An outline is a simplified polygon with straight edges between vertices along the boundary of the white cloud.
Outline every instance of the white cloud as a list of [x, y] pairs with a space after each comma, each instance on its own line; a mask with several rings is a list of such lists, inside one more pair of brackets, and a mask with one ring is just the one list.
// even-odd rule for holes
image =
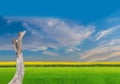
[[80, 49], [75, 47], [70, 47], [72, 48], [65, 49], [65, 53], [78, 52], [80, 52]]
[[103, 56], [95, 56], [85, 60], [86, 61], [92, 61], [90, 62], [97, 61], [109, 61], [107, 60], [111, 61], [111, 57], [113, 60], [114, 58], [118, 59], [120, 55], [120, 52], [118, 50], [117, 52], [113, 52]]
[[107, 18], [106, 22], [111, 23], [119, 21], [120, 18], [118, 17], [113, 17], [108, 19]]
[[79, 57], [81, 58], [81, 59], [85, 61], [105, 61], [111, 58], [118, 57], [120, 56], [120, 52], [119, 54], [120, 48], [120, 39], [113, 39], [115, 40], [111, 40], [110, 42], [100, 45], [97, 47], [93, 49], [87, 51]]
[[[0, 46], [0, 50], [11, 50], [11, 48], [13, 48], [13, 46], [12, 45], [7, 45], [7, 44], [3, 46]], [[12, 49], [13, 50], [13, 49]]]
[[[18, 21], [22, 23], [22, 25], [29, 35], [25, 37], [23, 44], [24, 44], [24, 49], [35, 51], [42, 50], [46, 50], [48, 47], [57, 48], [68, 46], [74, 46], [79, 44], [84, 40], [88, 38], [89, 38], [90, 35], [95, 31], [95, 27], [93, 26], [85, 26], [70, 22], [56, 18], [47, 18], [31, 17], [5, 17], [6, 19], [10, 21], [10, 23], [14, 23]], [[4, 45], [5, 43], [1, 44], [0, 45]], [[12, 38], [13, 38], [12, 34], [11, 37]], [[16, 34], [18, 33], [16, 32], [15, 32]], [[45, 48], [42, 47], [45, 46]]]
[[112, 31], [114, 31], [119, 28], [120, 28], [120, 25], [118, 25], [116, 26], [111, 28], [98, 32], [96, 36], [96, 40], [99, 40], [104, 37], [112, 33], [114, 32]]
[[51, 51], [44, 51], [42, 54], [50, 56], [59, 56], [59, 54]]
[[39, 48], [39, 46], [35, 48], [33, 47], [32, 49], [28, 49], [26, 46], [26, 50], [30, 50], [35, 52], [38, 51], [44, 51], [48, 49], [46, 46], [40, 46]]

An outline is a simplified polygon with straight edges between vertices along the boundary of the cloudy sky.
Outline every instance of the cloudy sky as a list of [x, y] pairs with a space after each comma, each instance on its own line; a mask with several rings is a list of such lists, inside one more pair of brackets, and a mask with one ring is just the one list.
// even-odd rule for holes
[[18, 32], [26, 30], [27, 32], [23, 40], [23, 52], [25, 61], [120, 61], [120, 8], [119, 1], [115, 0], [110, 0], [109, 2], [104, 0], [67, 0], [69, 1], [62, 0], [56, 1], [58, 0], [46, 0], [42, 1], [38, 0], [29, 0], [29, 2], [24, 0], [11, 0], [13, 1], [3, 0], [5, 1], [0, 1], [0, 61], [14, 61], [16, 56], [14, 50], [13, 51], [12, 39], [17, 38], [17, 36]]

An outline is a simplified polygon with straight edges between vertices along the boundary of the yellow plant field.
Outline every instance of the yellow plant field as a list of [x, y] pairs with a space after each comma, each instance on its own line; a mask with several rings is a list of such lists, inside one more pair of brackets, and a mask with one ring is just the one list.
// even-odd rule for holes
[[[24, 62], [25, 65], [120, 65], [120, 62]], [[15, 65], [17, 63], [15, 62], [0, 62], [0, 66], [2, 66], [9, 65], [7, 66], [11, 65]]]

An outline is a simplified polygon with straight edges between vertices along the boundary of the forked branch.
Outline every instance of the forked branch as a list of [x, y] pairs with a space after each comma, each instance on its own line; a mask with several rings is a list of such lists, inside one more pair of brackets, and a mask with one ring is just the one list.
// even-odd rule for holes
[[17, 56], [16, 63], [16, 72], [13, 78], [9, 83], [10, 84], [22, 84], [23, 79], [24, 75], [24, 64], [22, 52], [22, 40], [26, 32], [27, 31], [22, 31], [24, 32], [19, 32], [18, 36], [18, 40], [14, 40], [16, 39], [12, 40], [13, 46]]

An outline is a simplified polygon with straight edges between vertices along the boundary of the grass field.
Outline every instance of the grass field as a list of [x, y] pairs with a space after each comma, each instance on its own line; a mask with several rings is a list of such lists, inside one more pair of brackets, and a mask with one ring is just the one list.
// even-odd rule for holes
[[[24, 79], [23, 84], [120, 84], [120, 67], [26, 67], [25, 70], [25, 75]], [[9, 81], [13, 76], [15, 72], [15, 67], [1, 67], [0, 70], [0, 84], [7, 84]]]

